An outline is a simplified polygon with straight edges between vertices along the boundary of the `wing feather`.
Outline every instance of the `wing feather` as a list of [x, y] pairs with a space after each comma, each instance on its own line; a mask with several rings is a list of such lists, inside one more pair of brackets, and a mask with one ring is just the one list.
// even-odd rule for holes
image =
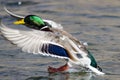
[[4, 36], [13, 43], [20, 47], [21, 49], [22, 47], [22, 51], [35, 54], [42, 54], [42, 55], [55, 57], [62, 58], [68, 58], [69, 56], [67, 53], [67, 52], [62, 45], [61, 45], [57, 43], [53, 41], [55, 40], [52, 40], [52, 37], [47, 37], [47, 36], [49, 33], [46, 34], [45, 32], [36, 30], [27, 30], [25, 31], [12, 28], [9, 28], [2, 24], [1, 23], [1, 27], [0, 28], [3, 35]]
[[15, 14], [11, 12], [5, 7], [4, 8], [4, 9], [8, 14], [17, 19], [21, 19], [25, 17], [23, 16], [22, 16]]

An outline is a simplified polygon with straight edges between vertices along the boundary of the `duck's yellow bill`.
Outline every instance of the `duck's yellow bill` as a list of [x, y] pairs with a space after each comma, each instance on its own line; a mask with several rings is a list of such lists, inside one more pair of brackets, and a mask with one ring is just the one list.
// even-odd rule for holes
[[20, 19], [20, 20], [13, 22], [13, 24], [20, 25], [21, 23], [21, 25], [25, 24], [24, 19]]

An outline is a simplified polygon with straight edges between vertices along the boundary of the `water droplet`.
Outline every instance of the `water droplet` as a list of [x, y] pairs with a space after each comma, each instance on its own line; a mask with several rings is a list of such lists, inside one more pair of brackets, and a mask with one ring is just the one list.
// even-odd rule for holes
[[23, 3], [20, 1], [19, 0], [18, 5], [21, 5]]

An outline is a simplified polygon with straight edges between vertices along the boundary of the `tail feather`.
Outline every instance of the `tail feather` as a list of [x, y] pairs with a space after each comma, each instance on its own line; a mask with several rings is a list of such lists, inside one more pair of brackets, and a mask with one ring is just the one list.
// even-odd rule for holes
[[91, 66], [88, 66], [89, 69], [98, 75], [103, 75], [106, 74], [102, 72], [95, 68]]
[[91, 64], [90, 65], [96, 68], [97, 68], [98, 64], [97, 66], [97, 62], [90, 51], [88, 51], [88, 56], [91, 60]]

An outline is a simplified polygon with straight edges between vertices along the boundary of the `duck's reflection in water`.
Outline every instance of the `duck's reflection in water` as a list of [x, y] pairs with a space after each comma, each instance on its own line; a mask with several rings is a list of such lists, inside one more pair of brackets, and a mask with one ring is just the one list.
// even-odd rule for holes
[[32, 77], [27, 78], [26, 80], [91, 80], [92, 76], [92, 73], [87, 73], [83, 72], [79, 73], [69, 73], [65, 72], [67, 73], [63, 72], [65, 73], [49, 73], [49, 75], [48, 76], [44, 76]]

